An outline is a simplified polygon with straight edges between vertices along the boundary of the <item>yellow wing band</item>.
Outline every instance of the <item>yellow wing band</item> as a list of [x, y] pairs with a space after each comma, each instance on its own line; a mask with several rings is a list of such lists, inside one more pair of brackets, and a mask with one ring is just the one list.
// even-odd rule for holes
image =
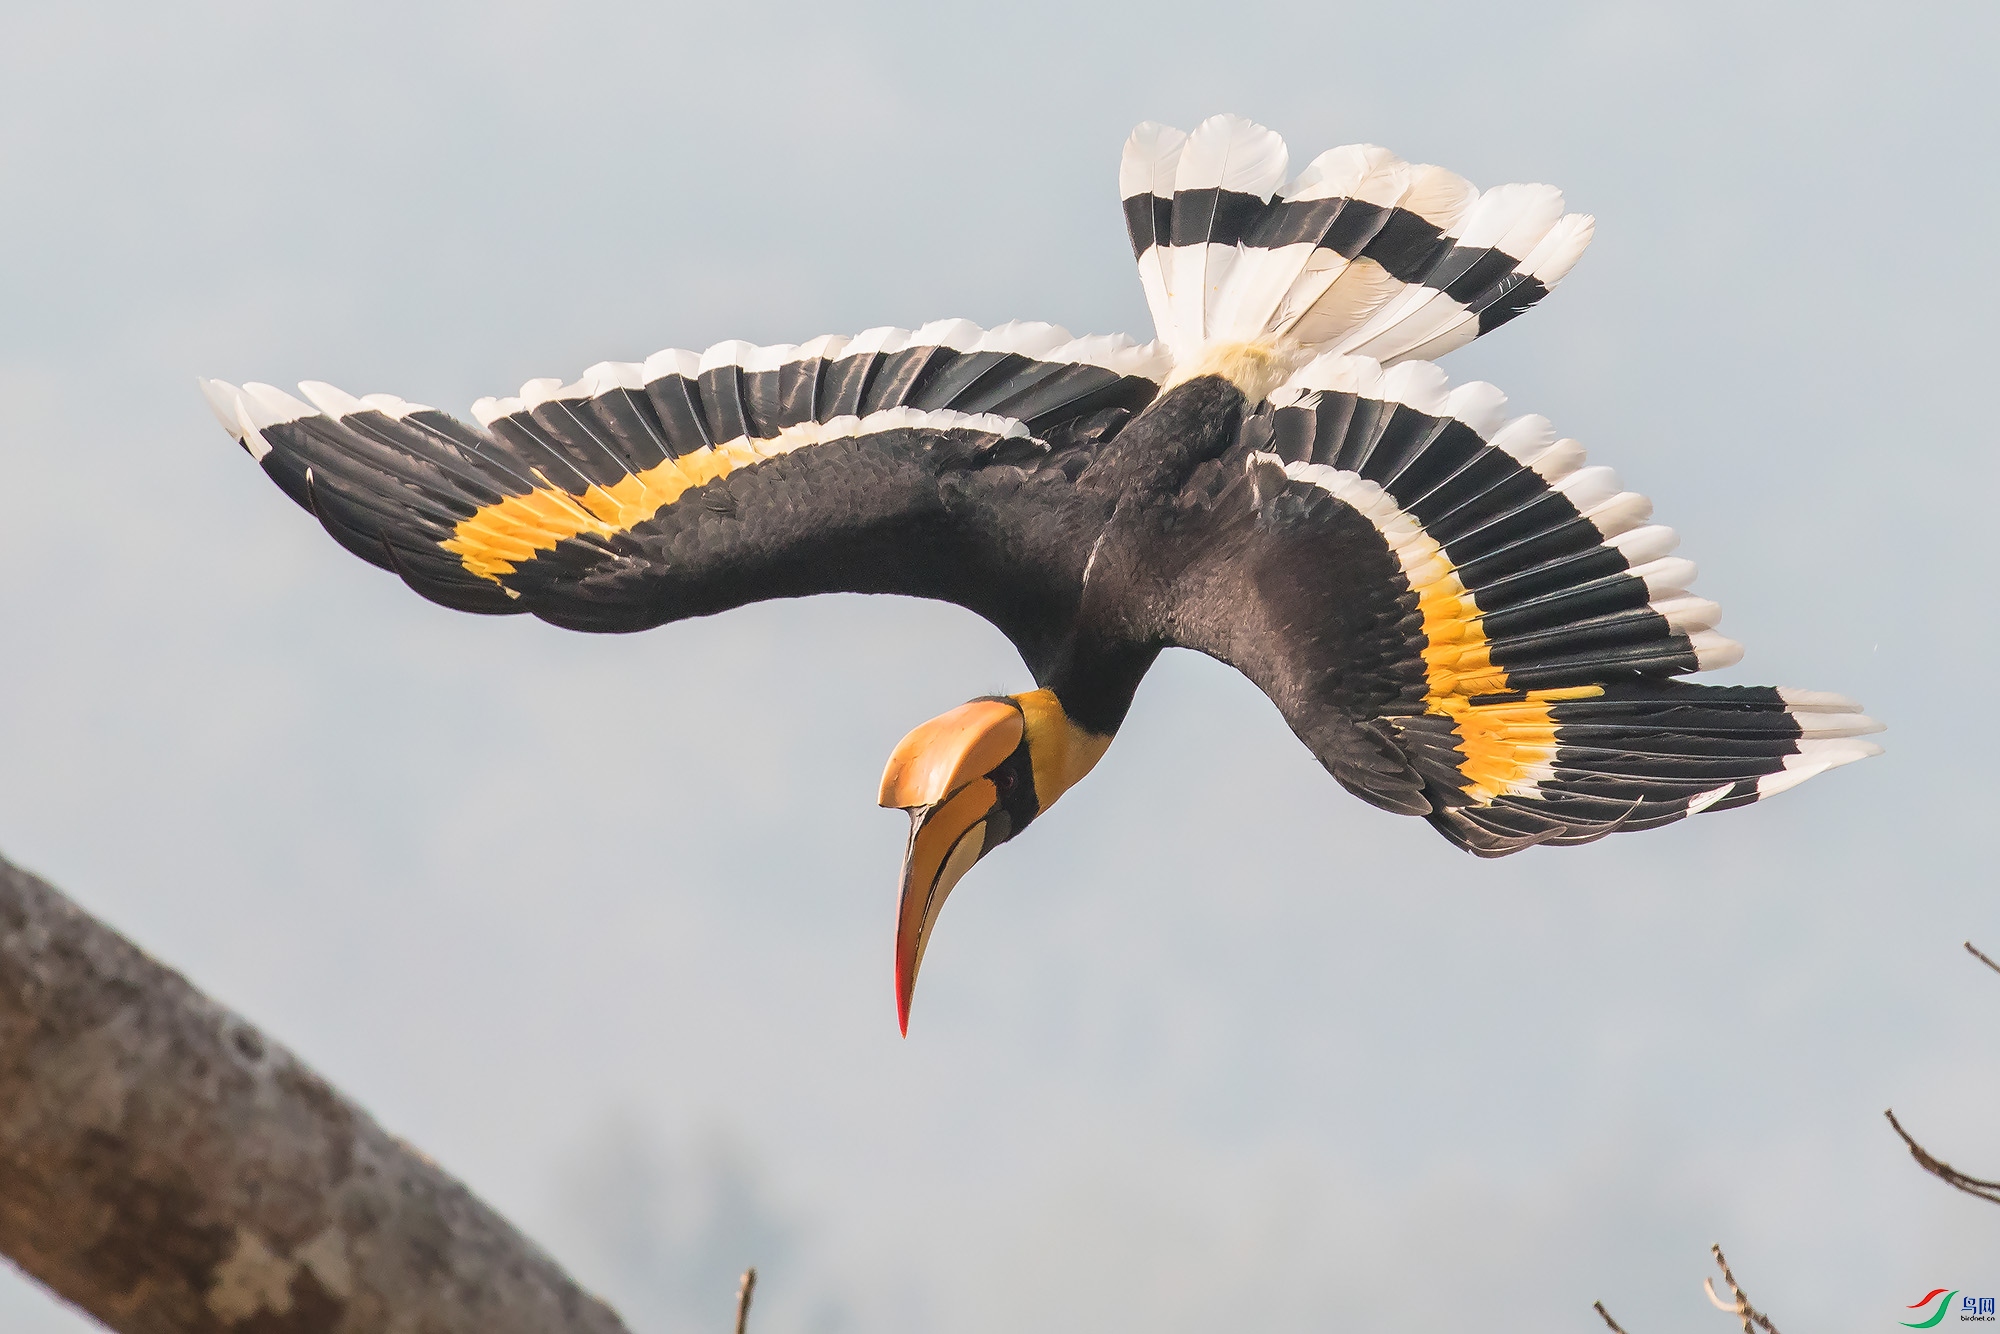
[[1505, 669], [1492, 663], [1480, 607], [1434, 539], [1425, 534], [1404, 541], [1405, 573], [1418, 597], [1426, 644], [1427, 712], [1451, 716], [1465, 758], [1458, 767], [1465, 780], [1461, 790], [1483, 805], [1502, 795], [1531, 795], [1538, 780], [1547, 777], [1556, 752], [1556, 725], [1548, 707], [1554, 702], [1602, 695], [1599, 685], [1530, 691], [1517, 700], [1474, 705], [1472, 698], [1511, 692]]
[[459, 558], [468, 572], [494, 581], [564, 540], [588, 534], [604, 537], [626, 532], [679, 500], [686, 492], [748, 466], [806, 446], [893, 430], [968, 431], [1004, 438], [1028, 436], [1026, 424], [1011, 418], [941, 409], [898, 407], [878, 410], [865, 416], [844, 415], [825, 422], [807, 421], [785, 428], [770, 438], [743, 437], [695, 450], [622, 478], [609, 487], [594, 484], [579, 495], [555, 485], [539, 470], [532, 475], [543, 484], [525, 495], [511, 496], [481, 509], [455, 527], [453, 536], [439, 544]]
[[[1484, 805], [1503, 795], [1535, 796], [1537, 782], [1549, 776], [1556, 749], [1556, 724], [1549, 707], [1556, 702], [1602, 695], [1599, 685], [1514, 692], [1504, 668], [1494, 663], [1483, 625], [1484, 613], [1436, 539], [1380, 485], [1351, 472], [1322, 465], [1295, 463], [1286, 465], [1287, 474], [1325, 489], [1368, 518], [1395, 556], [1411, 589], [1417, 595], [1425, 644], [1426, 712], [1451, 718], [1464, 758], [1459, 764], [1462, 792]], [[1475, 697], [1518, 694], [1514, 699], [1474, 705]]]
[[[538, 471], [535, 475], [544, 485], [524, 495], [512, 496], [482, 508], [456, 526], [453, 537], [439, 545], [458, 556], [468, 572], [494, 581], [566, 539], [586, 534], [607, 537], [630, 530], [681, 498], [684, 493], [772, 455], [751, 442], [741, 439], [691, 452], [623, 478], [609, 488], [595, 485], [578, 495], [553, 485]], [[780, 443], [766, 440], [766, 448]]]

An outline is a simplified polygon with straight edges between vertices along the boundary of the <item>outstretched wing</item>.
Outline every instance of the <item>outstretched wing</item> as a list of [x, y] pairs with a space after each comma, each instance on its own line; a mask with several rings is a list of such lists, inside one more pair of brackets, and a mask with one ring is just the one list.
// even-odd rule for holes
[[1163, 352], [1119, 337], [1075, 338], [1056, 326], [1017, 323], [986, 331], [961, 320], [915, 330], [882, 329], [777, 348], [726, 342], [699, 353], [668, 349], [641, 363], [600, 363], [575, 382], [530, 381], [517, 396], [474, 404], [475, 427], [429, 407], [375, 394], [358, 400], [323, 383], [301, 384], [307, 403], [264, 385], [203, 384], [219, 418], [279, 485], [353, 554], [398, 574], [423, 596], [452, 608], [489, 613], [529, 612], [560, 625], [598, 631], [629, 631], [764, 599], [831, 591], [895, 592], [953, 600], [982, 613], [1023, 643], [1079, 576], [1088, 542], [1065, 579], [1061, 509], [1090, 453], [1153, 397], [1166, 370]]
[[1212, 479], [1217, 556], [1189, 568], [1178, 591], [1177, 641], [1235, 664], [1273, 697], [1297, 733], [1348, 788], [1389, 810], [1424, 815], [1453, 842], [1487, 856], [1541, 842], [1573, 843], [1754, 801], [1880, 749], [1859, 737], [1880, 727], [1840, 696], [1771, 688], [1698, 686], [1671, 678], [1737, 662], [1741, 647], [1713, 631], [1719, 608], [1686, 591], [1695, 574], [1670, 529], [1650, 523], [1651, 505], [1537, 416], [1504, 418], [1505, 396], [1482, 382], [1450, 388], [1435, 365], [1323, 356], [1251, 415]]

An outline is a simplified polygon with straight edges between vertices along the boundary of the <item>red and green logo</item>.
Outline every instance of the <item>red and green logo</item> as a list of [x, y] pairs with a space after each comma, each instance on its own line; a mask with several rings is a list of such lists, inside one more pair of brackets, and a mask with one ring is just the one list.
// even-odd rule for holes
[[1916, 1310], [1929, 1306], [1933, 1301], [1937, 1301], [1937, 1309], [1926, 1318], [1916, 1322], [1899, 1322], [1906, 1327], [1914, 1329], [1929, 1329], [1939, 1325], [1950, 1308], [1951, 1301], [1957, 1290], [1948, 1291], [1941, 1288], [1933, 1290], [1917, 1302], [1911, 1304], [1907, 1309]]

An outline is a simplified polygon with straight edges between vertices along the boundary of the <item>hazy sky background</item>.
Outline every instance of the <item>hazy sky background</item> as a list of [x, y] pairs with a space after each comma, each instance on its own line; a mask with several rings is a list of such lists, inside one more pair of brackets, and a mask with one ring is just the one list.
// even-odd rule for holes
[[[2000, 1213], [1920, 1175], [1880, 1117], [1886, 1105], [1961, 1167], [2000, 1171], [2000, 983], [1957, 947], [2000, 943], [1993, 863], [1993, 600], [1996, 25], [1990, 6], [1343, 6], [988, 4], [967, 15], [937, 7], [434, 4], [35, 6], [13, 3], [0, 58], [0, 436], [11, 499], [0, 532], [0, 846], [274, 1034], [525, 1228], [646, 1331], [723, 1328], [740, 1266], [761, 1265], [758, 1334], [1405, 1330], [1592, 1331], [1599, 1297], [1635, 1332], [1727, 1328], [1698, 1292], [1713, 1240], [1783, 1328], [1878, 1330], [1933, 1286], [2000, 1292]], [[1726, 678], [1844, 691], [1889, 723], [1889, 752], [1759, 808], [1488, 864], [1342, 793], [1244, 679], [1187, 653], [1161, 661], [1106, 761], [1047, 820], [967, 877], [930, 951], [908, 1041], [896, 1036], [890, 953], [903, 817], [872, 805], [881, 763], [906, 729], [973, 695], [1029, 685], [998, 632], [953, 608], [857, 597], [765, 606], [617, 640], [444, 612], [341, 551], [216, 428], [193, 379], [325, 380], [449, 407], [603, 359], [958, 316], [1150, 335], [1116, 200], [1119, 145], [1142, 118], [1186, 126], [1227, 109], [1279, 129], [1297, 166], [1334, 144], [1372, 140], [1488, 184], [1551, 180], [1598, 220], [1597, 243], [1549, 302], [1445, 363], [1455, 379], [1489, 378], [1652, 496], [1749, 654]], [[55, 1334], [87, 1323], [0, 1270], [0, 1329]]]

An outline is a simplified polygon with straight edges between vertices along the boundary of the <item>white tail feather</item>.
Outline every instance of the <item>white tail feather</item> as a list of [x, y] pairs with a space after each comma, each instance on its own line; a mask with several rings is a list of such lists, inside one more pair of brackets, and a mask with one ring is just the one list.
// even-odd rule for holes
[[[1181, 130], [1147, 121], [1136, 127], [1126, 144], [1120, 168], [1120, 190], [1123, 200], [1138, 197], [1171, 199], [1177, 165], [1188, 136]], [[1137, 259], [1141, 281], [1149, 307], [1163, 338], [1171, 323], [1165, 314], [1170, 308], [1165, 270], [1166, 238], [1162, 236]]]
[[[1283, 180], [1289, 159], [1282, 139], [1270, 130], [1238, 117], [1218, 116], [1205, 121], [1189, 136], [1179, 156], [1174, 185], [1176, 194], [1207, 189], [1250, 195], [1267, 202]], [[1239, 265], [1250, 271], [1261, 256], [1240, 247], [1208, 244], [1206, 236], [1189, 245], [1172, 247], [1167, 275], [1169, 298], [1177, 329], [1190, 333], [1197, 344], [1240, 341], [1225, 311], [1234, 305], [1231, 274]]]
[[[1386, 362], [1434, 358], [1479, 336], [1482, 310], [1508, 272], [1517, 275], [1508, 291], [1536, 282], [1486, 318], [1484, 328], [1519, 310], [1565, 276], [1591, 238], [1592, 219], [1562, 213], [1562, 195], [1546, 185], [1504, 185], [1482, 192], [1443, 167], [1409, 164], [1375, 145], [1346, 145], [1320, 154], [1286, 183], [1287, 149], [1276, 133], [1241, 117], [1217, 116], [1187, 134], [1152, 122], [1139, 126], [1125, 145], [1119, 192], [1144, 220], [1135, 222], [1141, 279], [1160, 338], [1184, 372], [1220, 344], [1267, 344], [1282, 356], [1350, 351]], [[1239, 223], [1247, 196], [1266, 209], [1345, 200], [1372, 213], [1344, 213], [1349, 258], [1311, 234], [1284, 244], [1254, 243], [1241, 226], [1218, 226], [1211, 193], [1232, 194]], [[1477, 273], [1495, 275], [1461, 298], [1443, 291], [1482, 250], [1489, 251]], [[1402, 220], [1371, 254], [1369, 224], [1384, 208], [1398, 211], [1379, 225]], [[1315, 230], [1323, 219], [1306, 214]]]

